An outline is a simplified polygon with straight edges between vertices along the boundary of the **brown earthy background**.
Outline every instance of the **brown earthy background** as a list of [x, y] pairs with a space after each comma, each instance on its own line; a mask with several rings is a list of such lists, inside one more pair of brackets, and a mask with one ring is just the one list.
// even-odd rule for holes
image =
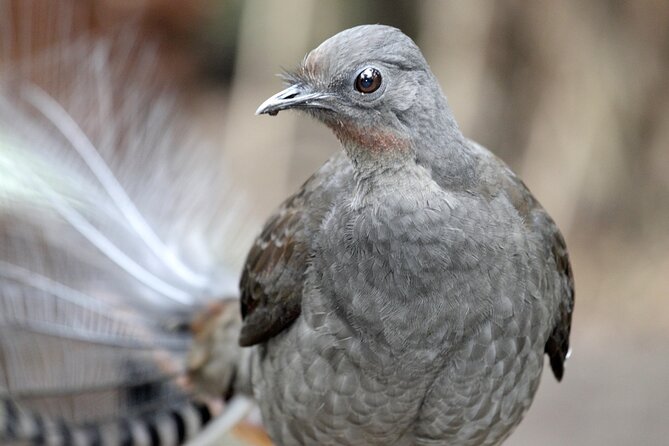
[[[323, 127], [296, 113], [283, 113], [275, 119], [254, 117], [255, 108], [282, 85], [274, 74], [296, 65], [307, 51], [338, 31], [363, 22], [396, 25], [416, 40], [439, 79], [464, 133], [497, 153], [517, 171], [561, 227], [570, 249], [576, 281], [576, 306], [572, 336], [573, 354], [562, 383], [557, 384], [547, 372], [532, 409], [507, 445], [669, 445], [669, 3], [663, 0], [533, 1], [382, 1], [252, 0], [134, 1], [79, 1], [75, 23], [101, 33], [132, 20], [139, 23], [145, 36], [162, 40], [160, 58], [165, 76], [178, 81], [188, 100], [183, 109], [194, 126], [216, 140], [227, 154], [239, 188], [248, 191], [258, 223], [331, 154], [339, 148], [335, 138]], [[30, 10], [47, 23], [59, 14], [59, 1]], [[10, 14], [26, 14], [25, 1], [0, 0]], [[37, 26], [32, 46], [45, 45]]]

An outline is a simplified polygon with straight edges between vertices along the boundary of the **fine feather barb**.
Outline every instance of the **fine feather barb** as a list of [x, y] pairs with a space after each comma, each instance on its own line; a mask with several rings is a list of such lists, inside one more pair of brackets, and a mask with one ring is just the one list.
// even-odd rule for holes
[[[166, 247], [146, 221], [93, 145], [70, 115], [42, 89], [34, 86], [23, 88], [22, 94], [30, 104], [34, 106], [52, 124], [66, 137], [71, 146], [80, 156], [93, 173], [126, 220], [144, 243], [155, 253], [157, 258], [161, 259], [170, 267], [173, 272], [197, 287], [202, 287], [206, 282], [206, 277], [191, 270]], [[166, 288], [164, 284], [158, 284], [161, 289], [168, 292], [167, 296], [184, 303], [192, 303], [186, 297], [174, 290]], [[101, 58], [95, 53], [93, 57], [94, 62]], [[107, 254], [117, 258], [119, 253]], [[98, 67], [101, 63], [97, 62], [93, 66]], [[101, 68], [97, 72], [102, 75]], [[143, 272], [139, 275], [145, 277]], [[103, 89], [99, 88], [99, 94]]]
[[[24, 2], [0, 2], [0, 35], [3, 39], [0, 60], [0, 306], [0, 442], [70, 443], [74, 437], [118, 443], [157, 432], [163, 444], [178, 444], [193, 436], [216, 410], [186, 403], [193, 396], [185, 378], [185, 358], [192, 334], [179, 328], [212, 299], [236, 295], [236, 273], [253, 230], [245, 216], [243, 197], [227, 181], [222, 150], [191, 131], [180, 110], [183, 102], [168, 82], [156, 84], [158, 46], [140, 43], [132, 27], [108, 36], [74, 35], [77, 2], [65, 2], [57, 7], [28, 0]], [[31, 40], [37, 27], [59, 35], [44, 48], [42, 34]], [[34, 26], [35, 16], [47, 21], [47, 28]]]

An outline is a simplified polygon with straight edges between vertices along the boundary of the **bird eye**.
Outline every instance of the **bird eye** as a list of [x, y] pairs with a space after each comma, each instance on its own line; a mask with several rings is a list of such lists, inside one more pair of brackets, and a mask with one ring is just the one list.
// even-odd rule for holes
[[378, 70], [374, 68], [368, 67], [359, 73], [357, 77], [355, 82], [355, 86], [356, 90], [363, 94], [367, 94], [371, 93], [375, 91], [380, 87], [382, 80], [381, 74]]

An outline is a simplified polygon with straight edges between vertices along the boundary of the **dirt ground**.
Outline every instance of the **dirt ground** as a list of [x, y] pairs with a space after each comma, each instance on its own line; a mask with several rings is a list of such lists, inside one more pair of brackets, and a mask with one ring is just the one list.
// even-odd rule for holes
[[549, 445], [595, 446], [664, 445], [669, 444], [669, 337], [631, 340], [614, 333], [594, 339], [578, 336], [585, 330], [577, 329], [575, 340], [579, 341], [575, 346], [563, 382], [558, 384], [547, 370], [534, 403], [524, 421], [506, 443], [510, 446]]

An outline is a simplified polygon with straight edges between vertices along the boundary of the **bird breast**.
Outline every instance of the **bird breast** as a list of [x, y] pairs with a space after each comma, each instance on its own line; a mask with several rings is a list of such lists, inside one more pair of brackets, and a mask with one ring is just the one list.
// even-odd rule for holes
[[335, 206], [321, 228], [318, 246], [313, 257], [314, 271], [319, 271], [318, 286], [324, 295], [358, 335], [374, 340], [397, 355], [419, 349], [435, 353], [434, 345], [441, 346], [448, 331], [447, 321], [450, 304], [443, 293], [443, 283], [448, 277], [452, 264], [450, 253], [463, 243], [464, 235], [461, 230], [448, 227], [451, 215], [449, 204], [441, 197], [428, 194], [417, 199], [399, 195], [390, 200], [380, 199], [357, 209], [345, 202]]

